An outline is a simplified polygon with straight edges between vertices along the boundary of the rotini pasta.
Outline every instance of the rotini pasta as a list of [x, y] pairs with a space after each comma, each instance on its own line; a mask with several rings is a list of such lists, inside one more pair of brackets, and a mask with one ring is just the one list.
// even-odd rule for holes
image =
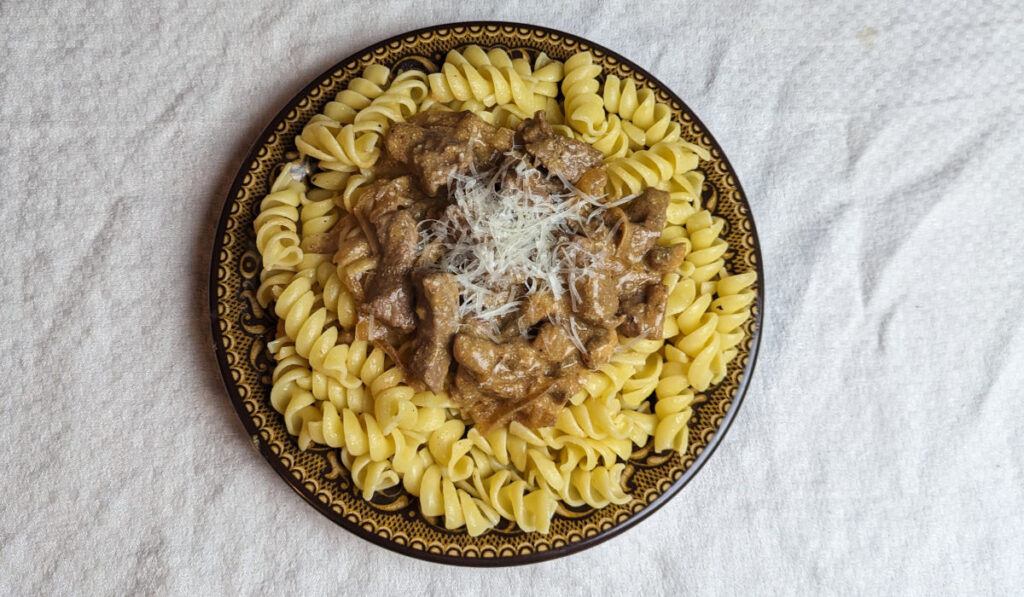
[[366, 455], [354, 456], [342, 448], [342, 462], [350, 470], [354, 485], [361, 490], [363, 499], [370, 500], [376, 492], [398, 485], [400, 481], [398, 475], [392, 468], [389, 462], [385, 460], [373, 460]]
[[608, 116], [606, 132], [592, 140], [586, 136], [581, 137], [591, 142], [593, 146], [602, 152], [606, 159], [613, 159], [624, 158], [634, 149], [642, 145], [642, 138], [639, 143], [635, 140], [639, 135], [630, 129], [635, 129], [631, 123], [622, 121], [616, 114]]
[[[605, 76], [588, 52], [576, 53], [563, 63], [542, 53], [531, 59], [519, 52], [470, 46], [448, 53], [438, 72], [396, 71], [372, 64], [305, 125], [295, 145], [307, 162], [289, 162], [275, 178], [253, 224], [263, 265], [255, 298], [266, 309], [272, 304], [279, 321], [277, 337], [268, 345], [275, 362], [269, 400], [302, 450], [317, 444], [336, 449], [364, 499], [399, 486], [417, 499], [425, 517], [438, 517], [445, 528], [480, 535], [507, 519], [524, 531], [548, 533], [560, 503], [572, 508], [598, 508], [630, 502], [626, 464], [636, 447], [685, 453], [689, 448], [689, 425], [697, 401], [725, 376], [744, 339], [754, 297], [755, 274], [726, 272], [728, 245], [722, 237], [725, 224], [700, 204], [705, 175], [697, 167], [710, 157], [704, 147], [686, 142], [670, 108], [632, 80]], [[393, 125], [425, 110], [468, 111], [495, 126], [514, 129], [540, 109], [556, 134], [589, 143], [603, 155], [607, 174], [606, 201], [617, 201], [655, 187], [668, 193], [665, 223], [657, 242], [664, 247], [683, 246], [678, 267], [664, 276], [665, 304], [661, 338], [620, 340], [607, 362], [590, 371], [549, 427], [530, 428], [517, 421], [482, 433], [445, 393], [408, 384], [398, 351], [411, 349], [408, 343], [387, 352], [371, 344], [357, 327], [368, 281], [388, 267], [373, 250], [379, 241], [367, 224], [363, 195], [378, 174], [384, 136]]]
[[610, 195], [615, 199], [638, 194], [646, 187], [658, 187], [674, 177], [695, 169], [705, 151], [697, 146], [679, 141], [657, 143], [649, 149], [638, 151], [630, 156], [613, 160], [608, 165], [608, 182]]
[[341, 125], [325, 116], [317, 115], [306, 126], [296, 140], [296, 145], [301, 154], [319, 160], [318, 164], [321, 169], [343, 172], [353, 172], [361, 168], [369, 168], [375, 163], [380, 154], [379, 144], [380, 136], [374, 132], [365, 132], [358, 134], [354, 124]]
[[694, 401], [694, 395], [685, 372], [688, 358], [682, 351], [669, 344], [664, 349], [666, 361], [656, 389], [657, 402], [655, 408], [657, 426], [654, 435], [654, 447], [655, 451], [673, 450], [684, 453], [688, 445], [689, 433], [688, 422], [692, 413], [691, 405]]
[[534, 95], [534, 87], [529, 79], [524, 79], [522, 74], [510, 66], [495, 66], [485, 54], [486, 62], [479, 60], [474, 65], [468, 58], [457, 52], [451, 51], [440, 72], [428, 75], [428, 79], [431, 97], [438, 102], [443, 102], [475, 100], [488, 107], [498, 104], [505, 106], [520, 118], [528, 118], [538, 107]]
[[542, 480], [541, 485], [549, 490], [569, 506], [578, 507], [586, 505], [595, 508], [602, 508], [611, 504], [623, 504], [631, 500], [622, 487], [621, 478], [625, 465], [620, 463], [609, 466], [598, 466], [591, 470], [587, 470], [580, 468], [560, 474], [558, 486], [549, 486]]
[[[391, 123], [403, 121], [417, 112], [418, 106], [429, 93], [425, 74], [417, 70], [407, 70], [397, 75], [386, 91], [373, 99], [368, 105], [357, 113], [353, 121], [354, 132], [359, 133], [369, 131], [381, 136], [386, 133]], [[360, 169], [367, 166], [360, 165]]]
[[264, 270], [291, 270], [301, 261], [302, 253], [298, 232], [299, 208], [307, 187], [293, 176], [293, 164], [286, 164], [271, 186], [269, 194], [261, 201], [259, 213], [254, 221], [257, 247], [262, 257]]
[[340, 217], [340, 213], [335, 204], [333, 193], [320, 189], [313, 189], [300, 199], [301, 237], [300, 248], [306, 253], [332, 253], [335, 249], [335, 236], [330, 233]]
[[442, 468], [436, 464], [427, 468], [423, 474], [419, 489], [420, 508], [425, 516], [443, 516], [445, 527], [449, 529], [455, 529], [465, 526], [470, 536], [477, 536], [496, 525], [501, 516], [493, 508], [482, 500], [471, 495], [466, 491], [456, 487], [454, 483], [442, 474]]
[[557, 507], [557, 499], [547, 490], [534, 488], [508, 470], [501, 469], [481, 482], [480, 495], [485, 496], [488, 504], [502, 517], [515, 522], [524, 532], [534, 532], [547, 533], [550, 527], [550, 523]]
[[565, 98], [565, 112], [567, 123], [578, 133], [595, 138], [603, 134], [608, 126], [602, 98], [596, 92], [601, 88], [597, 78], [601, 71], [601, 67], [595, 64], [589, 52], [582, 52], [574, 55], [564, 65], [564, 77], [561, 83], [562, 92]]
[[654, 94], [650, 89], [637, 90], [635, 82], [630, 79], [624, 81], [613, 75], [609, 75], [605, 80], [603, 91], [603, 98], [606, 109], [611, 114], [616, 114], [629, 123], [630, 138], [637, 145], [653, 146], [659, 143], [675, 141], [681, 138], [681, 130], [679, 124], [672, 121], [669, 107], [656, 101]]
[[553, 59], [541, 51], [535, 59], [531, 76], [535, 82], [535, 92], [539, 95], [549, 98], [555, 98], [558, 94], [559, 89], [558, 85], [564, 77], [565, 68], [562, 62]]
[[333, 101], [328, 103], [324, 109], [324, 115], [340, 124], [351, 124], [355, 119], [356, 115], [384, 92], [390, 78], [391, 73], [390, 69], [382, 65], [372, 64], [365, 69], [362, 75], [349, 83], [346, 89], [338, 94]]

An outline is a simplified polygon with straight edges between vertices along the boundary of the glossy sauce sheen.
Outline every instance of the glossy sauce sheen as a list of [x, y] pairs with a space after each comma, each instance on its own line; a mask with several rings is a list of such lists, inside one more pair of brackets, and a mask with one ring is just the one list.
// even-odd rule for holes
[[[583, 368], [595, 369], [611, 357], [622, 337], [658, 337], [662, 330], [667, 293], [661, 278], [678, 267], [685, 256], [685, 245], [657, 246], [669, 200], [667, 193], [651, 188], [621, 206], [596, 209], [559, 232], [558, 242], [575, 244], [578, 265], [561, 295], [533, 280], [506, 277], [506, 288], [494, 288], [515, 305], [490, 321], [460, 314], [468, 290], [460, 287], [459, 277], [441, 266], [447, 239], [434, 239], [424, 245], [418, 231], [427, 223], [458, 217], [451, 198], [453, 176], [504, 171], [498, 184], [503, 190], [528, 187], [530, 200], [572, 201], [603, 196], [606, 180], [601, 153], [586, 143], [555, 135], [541, 112], [513, 130], [493, 127], [469, 112], [428, 111], [392, 127], [385, 138], [386, 155], [378, 168], [379, 179], [365, 191], [354, 213], [367, 238], [339, 241], [338, 259], [351, 260], [352, 254], [377, 255], [377, 267], [358, 278], [342, 278], [360, 304], [358, 333], [386, 351], [409, 375], [409, 381], [437, 392], [448, 391], [463, 413], [483, 432], [516, 420], [531, 428], [552, 425], [559, 410], [578, 389]], [[528, 178], [507, 166], [513, 162], [530, 164]]]

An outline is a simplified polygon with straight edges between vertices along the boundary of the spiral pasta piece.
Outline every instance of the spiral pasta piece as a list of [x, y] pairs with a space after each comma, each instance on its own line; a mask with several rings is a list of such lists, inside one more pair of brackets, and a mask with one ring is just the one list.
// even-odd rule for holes
[[627, 420], [629, 428], [628, 437], [632, 444], [639, 447], [646, 445], [649, 439], [655, 432], [658, 421], [656, 415], [650, 412], [650, 404], [644, 403], [637, 410], [629, 409], [624, 409], [620, 416]]
[[341, 125], [319, 113], [312, 118], [295, 141], [300, 154], [319, 160], [318, 164], [321, 169], [345, 172], [353, 172], [361, 168], [369, 168], [375, 163], [380, 154], [379, 143], [381, 137], [374, 132], [365, 132], [358, 135], [354, 124]]
[[686, 262], [692, 265], [694, 269], [689, 276], [698, 284], [710, 281], [721, 272], [724, 265], [723, 256], [728, 248], [728, 244], [720, 237], [725, 221], [721, 218], [713, 217], [709, 211], [703, 210], [687, 218], [685, 225], [692, 249], [686, 257]]
[[603, 89], [603, 98], [606, 109], [611, 114], [617, 114], [632, 126], [632, 140], [640, 145], [652, 146], [658, 143], [675, 141], [681, 138], [681, 126], [672, 120], [671, 109], [666, 105], [656, 101], [653, 91], [645, 88], [638, 91], [635, 83], [632, 79], [622, 80], [612, 74], [605, 78]]
[[300, 216], [302, 223], [300, 233], [300, 248], [306, 253], [332, 253], [335, 247], [334, 237], [331, 233], [334, 226], [340, 218], [340, 213], [334, 201], [334, 193], [320, 189], [313, 189], [300, 199]]
[[[749, 307], [755, 298], [755, 292], [750, 288], [756, 279], [756, 272], [748, 272], [729, 276], [723, 276], [717, 281], [716, 290], [718, 297], [711, 303], [711, 310], [719, 316], [717, 331], [723, 334], [730, 334], [736, 331], [750, 318], [751, 314]], [[730, 340], [724, 343], [726, 348], [730, 348], [739, 342]]]
[[[379, 157], [381, 137], [393, 122], [403, 121], [417, 112], [419, 105], [427, 95], [426, 75], [418, 70], [407, 70], [397, 75], [385, 88], [388, 72], [377, 69], [372, 72], [368, 69], [362, 78], [353, 82], [354, 87], [341, 94], [324, 112], [313, 117], [296, 140], [296, 146], [301, 154], [317, 159], [322, 170], [350, 173], [371, 167]], [[338, 188], [345, 184], [345, 176], [319, 176], [315, 184], [322, 184], [327, 188]]]
[[521, 119], [529, 118], [538, 107], [534, 94], [534, 88], [528, 77], [524, 79], [523, 75], [514, 68], [507, 66], [498, 67], [489, 62], [475, 65], [467, 58], [456, 52], [450, 52], [439, 73], [433, 73], [428, 76], [430, 95], [435, 101], [445, 103], [457, 100], [461, 101], [474, 100], [478, 101], [488, 108], [497, 104], [503, 105]]
[[609, 113], [620, 115], [623, 119], [632, 120], [638, 115], [642, 117], [652, 113], [656, 102], [652, 91], [645, 88], [638, 91], [635, 82], [631, 79], [621, 80], [618, 76], [608, 75], [605, 79], [603, 87], [603, 100], [605, 108]]
[[665, 364], [656, 389], [657, 402], [654, 408], [658, 423], [654, 434], [654, 449], [658, 451], [673, 450], [681, 453], [687, 450], [689, 438], [689, 421], [692, 415], [692, 405], [695, 398], [685, 372], [689, 359], [682, 351], [668, 344], [665, 348]]
[[698, 165], [700, 156], [693, 148], [701, 149], [696, 146], [679, 141], [657, 143], [649, 149], [638, 151], [627, 157], [615, 159], [608, 163], [608, 190], [612, 198], [620, 198], [638, 194], [648, 187], [657, 187], [675, 176], [695, 169]]
[[[601, 399], [595, 399], [587, 400], [578, 405], [569, 404], [558, 413], [554, 428], [568, 435], [596, 439], [622, 439], [628, 430], [623, 421], [615, 417], [621, 409], [621, 405], [613, 394]], [[624, 386], [627, 380], [623, 380]]]
[[608, 125], [602, 98], [596, 92], [601, 88], [597, 78], [601, 71], [601, 67], [593, 63], [592, 55], [588, 52], [579, 52], [564, 63], [564, 77], [561, 83], [562, 92], [565, 98], [565, 113], [567, 122], [576, 132], [596, 138], [606, 131]]
[[546, 534], [549, 530], [551, 520], [557, 508], [557, 501], [549, 490], [534, 488], [508, 470], [503, 469], [495, 472], [482, 482], [482, 496], [486, 496], [487, 503], [502, 517], [515, 522], [525, 533], [534, 531]]
[[349, 330], [354, 328], [357, 317], [355, 299], [348, 288], [338, 276], [337, 267], [329, 261], [324, 260], [315, 267], [315, 278], [322, 291], [321, 299], [324, 306], [328, 311], [329, 315], [333, 315], [337, 323], [342, 329]]
[[[691, 386], [698, 391], [705, 391], [717, 376], [721, 366], [720, 360], [716, 362], [721, 348], [721, 336], [717, 333], [718, 317], [715, 313], [708, 312], [712, 298], [711, 293], [702, 293], [695, 296], [690, 304], [675, 318], [680, 334], [678, 339], [674, 341], [674, 347], [686, 355], [689, 359], [685, 369], [686, 378]], [[691, 288], [689, 283], [686, 288]], [[691, 278], [688, 282], [694, 282]]]
[[334, 378], [347, 388], [356, 388], [364, 382], [353, 373], [361, 368], [367, 359], [365, 341], [357, 341], [350, 344], [337, 344], [338, 330], [335, 326], [324, 327], [327, 321], [327, 308], [321, 307], [314, 310], [317, 299], [309, 279], [303, 276], [297, 276], [280, 295], [275, 306], [275, 313], [283, 320], [285, 333], [295, 344], [296, 352], [309, 361], [313, 369]]
[[314, 440], [307, 431], [309, 422], [317, 419], [321, 414], [315, 398], [310, 391], [311, 373], [307, 361], [297, 354], [293, 344], [282, 339], [277, 339], [270, 344], [269, 349], [278, 362], [272, 377], [271, 400], [272, 407], [283, 415], [287, 431], [296, 437], [301, 450], [305, 450]]
[[268, 195], [261, 201], [260, 210], [254, 221], [257, 247], [262, 257], [264, 270], [293, 270], [301, 260], [303, 254], [298, 233], [298, 224], [299, 218], [298, 207], [301, 203], [306, 190], [305, 185], [292, 177], [292, 163], [285, 166], [272, 184]]
[[[536, 457], [549, 457], [545, 440], [534, 431], [529, 429], [517, 422], [512, 422], [508, 427], [495, 429], [486, 434], [482, 434], [474, 427], [467, 432], [467, 439], [471, 440], [474, 446], [486, 454], [493, 457], [497, 463], [502, 466], [510, 465], [521, 471], [525, 470], [530, 459]], [[530, 451], [538, 451], [531, 455]]]
[[336, 380], [318, 371], [311, 371], [310, 376], [310, 390], [314, 397], [319, 402], [329, 402], [334, 405], [335, 409], [340, 411], [348, 407], [350, 402], [350, 395], [351, 391], [343, 386]]
[[454, 482], [461, 481], [470, 477], [474, 470], [474, 461], [470, 453], [474, 445], [472, 440], [463, 437], [466, 425], [457, 419], [452, 419], [445, 422], [431, 433], [427, 443], [428, 448], [435, 462], [439, 465], [445, 467], [446, 476]]
[[[374, 99], [354, 117], [353, 124], [355, 133], [371, 132], [383, 137], [393, 122], [402, 122], [417, 113], [419, 105], [428, 94], [427, 75], [420, 70], [406, 70], [396, 76], [385, 92]], [[367, 166], [360, 165], [360, 169]]]
[[373, 399], [374, 412], [384, 434], [388, 434], [397, 427], [410, 427], [417, 421], [416, 408], [412, 401], [416, 391], [404, 384], [404, 372], [388, 360], [384, 352], [375, 347], [358, 369], [359, 379], [368, 390]]
[[492, 66], [498, 68], [508, 68], [514, 70], [521, 76], [530, 76], [532, 73], [529, 61], [521, 57], [513, 58], [508, 52], [501, 48], [493, 48], [486, 50], [474, 43], [465, 47], [461, 52], [457, 50], [450, 50], [446, 56], [446, 61], [455, 64], [469, 64], [476, 67]]
[[756, 279], [756, 272], [747, 272], [731, 276], [722, 275], [716, 283], [716, 298], [711, 302], [710, 310], [718, 316], [717, 331], [721, 338], [720, 347], [721, 352], [711, 365], [715, 373], [712, 383], [718, 383], [725, 377], [727, 364], [732, 361], [738, 353], [736, 346], [747, 336], [741, 326], [751, 318], [750, 306], [755, 298], [755, 293], [750, 287]]
[[600, 366], [597, 371], [589, 371], [585, 373], [584, 379], [581, 390], [576, 393], [570, 400], [570, 404], [578, 405], [589, 399], [598, 400], [605, 400], [616, 395], [620, 391], [625, 382], [635, 371], [636, 366], [626, 363], [617, 363], [610, 361]]
[[624, 158], [634, 149], [642, 147], [642, 137], [639, 144], [636, 140], [641, 132], [628, 122], [623, 122], [616, 114], [608, 117], [606, 130], [602, 135], [592, 138], [585, 135], [580, 137], [584, 140], [590, 142], [594, 147], [602, 152], [606, 159], [613, 159]]
[[268, 347], [277, 362], [272, 375], [272, 383], [270, 399], [272, 407], [280, 413], [284, 413], [290, 401], [297, 392], [310, 389], [310, 379], [311, 373], [307, 361], [296, 353], [293, 343], [283, 338], [278, 338], [271, 342]]
[[555, 491], [563, 490], [568, 479], [559, 469], [554, 457], [548, 450], [530, 449], [527, 453], [527, 462], [523, 468], [525, 480], [532, 485], [543, 486]]
[[370, 459], [367, 455], [354, 456], [343, 448], [342, 453], [342, 462], [350, 471], [354, 485], [361, 490], [363, 499], [369, 501], [376, 492], [396, 486], [400, 483], [400, 478], [387, 461]]
[[621, 477], [625, 467], [621, 462], [610, 466], [599, 466], [591, 470], [577, 469], [561, 474], [561, 481], [558, 488], [550, 486], [541, 481], [541, 486], [548, 489], [569, 506], [578, 507], [586, 505], [595, 508], [602, 508], [611, 504], [623, 504], [629, 502], [631, 498], [623, 489]]
[[391, 457], [395, 451], [395, 443], [392, 435], [398, 435], [383, 431], [374, 416], [368, 413], [357, 413], [350, 409], [337, 410], [330, 401], [322, 405], [323, 415], [318, 428], [314, 426], [310, 434], [320, 434], [321, 442], [332, 447], [342, 447], [353, 456], [364, 456], [374, 461], [383, 461]]
[[660, 352], [652, 352], [648, 356], [642, 367], [638, 368], [630, 378], [624, 382], [620, 398], [622, 405], [627, 408], [635, 410], [653, 393], [663, 366], [663, 360]]
[[609, 466], [620, 460], [627, 460], [631, 454], [633, 441], [629, 437], [596, 439], [589, 437], [581, 437], [564, 434], [560, 434], [550, 438], [548, 445], [558, 450], [554, 458], [555, 463], [559, 471], [563, 473], [577, 469], [592, 470], [600, 465]]
[[318, 188], [331, 191], [342, 191], [346, 186], [350, 177], [354, 174], [353, 172], [329, 171], [321, 171], [315, 173], [310, 176], [310, 181], [312, 185]]
[[530, 76], [534, 82], [534, 90], [537, 95], [546, 98], [554, 99], [558, 95], [559, 89], [559, 83], [563, 80], [565, 71], [564, 64], [561, 62], [553, 59], [543, 52], [540, 52], [536, 58]]
[[465, 526], [470, 536], [478, 536], [496, 525], [501, 516], [484, 501], [471, 495], [463, 489], [457, 488], [451, 479], [444, 477], [441, 466], [434, 464], [425, 469], [419, 484], [419, 499], [421, 512], [426, 516], [443, 516], [445, 528], [452, 530]]
[[323, 111], [325, 116], [341, 124], [349, 124], [353, 122], [357, 114], [383, 93], [387, 86], [391, 73], [388, 67], [377, 64], [371, 64], [365, 69], [361, 76], [354, 79], [348, 84], [347, 88], [338, 94], [335, 99], [327, 104]]
[[283, 289], [292, 279], [294, 272], [287, 269], [263, 269], [260, 274], [260, 282], [256, 294], [257, 300], [261, 307], [266, 308], [274, 301]]
[[681, 139], [681, 126], [672, 119], [672, 113], [669, 107], [661, 103], [656, 103], [652, 111], [635, 114], [632, 119], [632, 124], [640, 129], [643, 133], [644, 144], [651, 146], [663, 142], [671, 142]]

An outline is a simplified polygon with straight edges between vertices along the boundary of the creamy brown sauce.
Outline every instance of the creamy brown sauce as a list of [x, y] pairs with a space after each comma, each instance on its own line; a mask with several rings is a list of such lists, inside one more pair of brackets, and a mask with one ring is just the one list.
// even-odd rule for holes
[[[559, 410], [578, 389], [584, 368], [594, 369], [612, 357], [621, 336], [655, 338], [661, 335], [667, 293], [661, 278], [678, 267], [685, 255], [683, 245], [668, 248], [657, 245], [669, 200], [667, 192], [651, 189], [621, 206], [593, 208], [594, 198], [603, 195], [606, 179], [601, 153], [586, 143], [555, 135], [541, 113], [512, 130], [492, 127], [469, 112], [428, 111], [392, 127], [385, 138], [386, 154], [377, 169], [380, 178], [364, 192], [353, 215], [366, 233], [365, 238], [339, 239], [336, 261], [351, 262], [355, 256], [377, 255], [377, 266], [362, 276], [342, 278], [359, 303], [357, 333], [383, 349], [409, 374], [410, 382], [437, 392], [447, 391], [464, 414], [484, 431], [516, 420], [530, 427], [552, 425]], [[573, 202], [578, 217], [547, 235], [577, 263], [561, 263], [572, 279], [545, 280], [531, 269], [489, 273], [483, 300], [470, 293], [463, 270], [475, 266], [464, 259], [453, 266], [446, 252], [458, 240], [445, 237], [449, 230], [457, 231], [460, 217], [453, 191], [457, 178], [497, 172], [493, 183], [504, 198], [517, 190], [535, 202]]]

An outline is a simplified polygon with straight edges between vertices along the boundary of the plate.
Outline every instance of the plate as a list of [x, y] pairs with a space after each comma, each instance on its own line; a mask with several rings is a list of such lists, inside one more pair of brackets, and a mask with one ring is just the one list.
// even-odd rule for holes
[[[406, 555], [442, 563], [478, 566], [499, 566], [532, 563], [577, 552], [621, 533], [664, 505], [699, 471], [721, 440], [736, 415], [754, 367], [761, 325], [764, 280], [756, 231], [747, 199], [725, 154], [703, 124], [675, 94], [647, 72], [611, 50], [571, 34], [537, 26], [495, 22], [474, 22], [435, 26], [400, 35], [353, 54], [318, 77], [287, 104], [261, 134], [236, 177], [225, 202], [215, 237], [210, 278], [211, 319], [216, 355], [229, 396], [254, 445], [277, 472], [303, 499], [337, 524], [374, 543]], [[277, 325], [272, 313], [263, 310], [256, 299], [261, 263], [252, 226], [262, 198], [269, 190], [272, 171], [294, 147], [294, 139], [305, 123], [368, 65], [377, 62], [399, 70], [437, 68], [449, 50], [470, 44], [532, 54], [541, 51], [561, 61], [578, 51], [589, 50], [605, 73], [634, 78], [638, 86], [653, 90], [658, 100], [669, 105], [687, 140], [707, 148], [713, 158], [701, 165], [707, 177], [702, 194], [704, 205], [727, 222], [723, 234], [730, 247], [724, 258], [730, 271], [757, 271], [756, 296], [746, 336], [722, 383], [706, 391], [706, 400], [696, 406], [690, 425], [690, 443], [687, 453], [655, 454], [649, 445], [632, 453], [622, 480], [633, 501], [596, 510], [560, 507], [547, 535], [521, 532], [510, 523], [473, 538], [463, 530], [450, 531], [420, 513], [414, 498], [397, 487], [364, 502], [335, 450], [323, 447], [302, 452], [269, 401], [273, 360], [266, 347]]]

